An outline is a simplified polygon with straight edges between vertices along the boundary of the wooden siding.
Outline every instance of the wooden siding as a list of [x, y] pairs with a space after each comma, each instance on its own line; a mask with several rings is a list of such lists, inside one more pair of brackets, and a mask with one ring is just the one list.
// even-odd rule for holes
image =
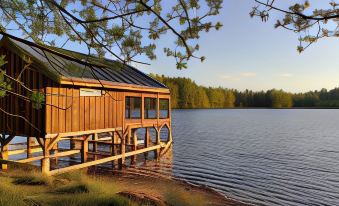
[[[25, 97], [30, 97], [31, 92], [26, 89], [18, 83], [11, 81], [12, 91], [22, 96], [22, 97], [8, 92], [4, 98], [0, 98], [0, 108], [5, 111], [0, 111], [0, 130], [2, 133], [19, 135], [32, 136], [43, 136], [44, 132], [44, 114], [45, 112], [44, 107], [40, 109], [35, 109], [31, 103], [23, 98]], [[30, 69], [23, 70], [26, 63], [16, 54], [9, 51], [3, 48], [0, 48], [0, 55], [6, 55], [6, 59], [7, 63], [1, 69], [6, 71], [6, 74], [16, 79], [20, 76], [19, 80], [27, 87], [35, 91], [39, 91], [44, 92], [44, 81], [45, 77], [40, 73], [39, 73], [34, 65], [30, 65]], [[27, 123], [24, 119], [17, 116], [13, 116], [8, 114], [18, 115], [22, 116], [30, 122], [34, 127]]]
[[46, 112], [45, 116], [46, 120], [46, 134], [92, 130], [110, 128], [121, 127], [123, 123], [124, 97], [124, 92], [116, 91], [108, 91], [101, 96], [80, 96], [80, 87], [71, 88], [49, 82], [46, 90], [46, 94], [48, 98], [46, 98]]

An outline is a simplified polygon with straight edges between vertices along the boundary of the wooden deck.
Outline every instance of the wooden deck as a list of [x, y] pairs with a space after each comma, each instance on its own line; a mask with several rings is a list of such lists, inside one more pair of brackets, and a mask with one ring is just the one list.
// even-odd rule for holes
[[[127, 125], [124, 131], [121, 127], [86, 131], [54, 134], [49, 134], [44, 138], [36, 138], [38, 144], [35, 144], [32, 138], [27, 138], [26, 149], [9, 150], [9, 146], [14, 146], [15, 144], [9, 145], [9, 142], [15, 137], [13, 136], [0, 137], [1, 149], [1, 155], [0, 162], [2, 171], [8, 169], [8, 165], [15, 164], [19, 165], [33, 163], [31, 162], [41, 161], [41, 171], [47, 175], [55, 175], [92, 166], [109, 162], [117, 161], [119, 168], [122, 168], [125, 163], [125, 158], [131, 158], [132, 163], [136, 159], [136, 155], [150, 152], [154, 152], [154, 156], [157, 158], [164, 154], [172, 143], [172, 137], [171, 130], [168, 129], [168, 139], [165, 141], [161, 141], [160, 136], [161, 129], [165, 126], [170, 129], [169, 122], [164, 121], [161, 125], [157, 127], [157, 124], [149, 123], [144, 124], [138, 123]], [[77, 154], [81, 154], [81, 163], [67, 167], [51, 170], [50, 163], [50, 159], [75, 155]], [[61, 141], [70, 141], [70, 146], [69, 150], [58, 150], [58, 143]], [[97, 148], [101, 144], [111, 147], [111, 153], [109, 154], [100, 152]], [[140, 136], [138, 142], [137, 130], [144, 127], [145, 131], [145, 135], [143, 139], [143, 143], [140, 142]], [[16, 160], [9, 160], [12, 155], [24, 154], [27, 153], [27, 158]], [[104, 156], [103, 158], [90, 161], [88, 161], [88, 155], [93, 155]], [[150, 133], [152, 127], [156, 132], [156, 137], [154, 142], [151, 142]], [[75, 144], [81, 145], [81, 149], [75, 149]], [[89, 151], [89, 144], [92, 144], [92, 151]], [[37, 156], [31, 156], [35, 153], [43, 153]], [[18, 145], [24, 145], [24, 143], [18, 143]]]

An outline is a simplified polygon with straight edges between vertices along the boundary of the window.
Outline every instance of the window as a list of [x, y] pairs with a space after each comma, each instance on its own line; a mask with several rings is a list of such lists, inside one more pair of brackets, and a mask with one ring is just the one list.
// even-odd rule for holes
[[153, 119], [157, 118], [157, 99], [155, 98], [144, 98], [144, 118], [147, 119]]
[[159, 104], [160, 110], [160, 118], [163, 119], [169, 118], [169, 100], [167, 99], [160, 99], [159, 102], [160, 106]]
[[141, 97], [126, 97], [125, 106], [125, 117], [129, 119], [140, 119], [141, 117]]

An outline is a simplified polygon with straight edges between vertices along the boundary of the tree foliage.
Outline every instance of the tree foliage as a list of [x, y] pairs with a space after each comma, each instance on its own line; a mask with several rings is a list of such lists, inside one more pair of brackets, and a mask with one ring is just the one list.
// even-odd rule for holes
[[339, 107], [339, 87], [331, 90], [322, 89], [319, 91], [313, 91], [302, 93], [291, 93], [281, 90], [273, 89], [266, 91], [255, 91], [249, 90], [241, 91], [219, 87], [208, 87], [200, 86], [190, 79], [177, 77], [168, 77], [161, 75], [152, 74], [152, 76], [169, 87], [171, 91], [171, 98], [172, 108], [182, 108], [186, 109], [193, 108], [229, 108], [240, 107], [244, 108], [249, 107], [278, 108], [305, 107]]
[[[283, 28], [295, 32], [299, 34], [299, 41], [300, 43], [297, 47], [298, 52], [302, 52], [309, 46], [317, 41], [322, 38], [333, 37], [339, 37], [339, 4], [332, 0], [330, 1], [328, 0], [328, 8], [318, 8], [312, 7], [311, 1], [306, 0], [301, 3], [290, 3], [290, 6], [287, 8], [283, 8], [278, 5], [283, 1], [275, 0], [254, 0], [256, 4], [250, 13], [250, 17], [259, 17], [261, 20], [266, 22], [269, 18], [271, 13], [274, 11], [283, 13], [284, 15], [282, 18], [278, 19], [275, 25], [275, 28]], [[325, 0], [320, 2], [326, 2]]]
[[29, 39], [39, 44], [56, 45], [61, 46], [70, 42], [76, 42], [87, 46], [89, 54], [94, 53], [102, 57], [107, 53], [115, 59], [124, 62], [131, 62], [146, 63], [138, 60], [147, 58], [151, 60], [156, 58], [155, 50], [158, 43], [168, 33], [175, 35], [175, 40], [172, 44], [167, 42], [164, 49], [165, 55], [175, 57], [177, 69], [187, 68], [187, 61], [193, 58], [205, 59], [205, 57], [199, 57], [195, 55], [199, 48], [197, 41], [203, 32], [208, 32], [212, 29], [220, 29], [222, 23], [214, 21], [211, 17], [218, 15], [222, 6], [222, 0], [179, 0], [175, 1], [155, 0], [136, 0], [132, 1], [116, 0], [42, 0], [38, 1], [26, 0], [0, 0], [0, 26], [1, 34], [5, 35], [19, 30], [25, 39]]

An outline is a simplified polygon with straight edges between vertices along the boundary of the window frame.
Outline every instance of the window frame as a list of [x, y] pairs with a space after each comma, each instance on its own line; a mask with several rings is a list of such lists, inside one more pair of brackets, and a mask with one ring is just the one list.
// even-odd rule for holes
[[[125, 96], [125, 119], [142, 119], [142, 98], [138, 96]], [[138, 102], [140, 102], [139, 109], [139, 115], [138, 117], [134, 117], [132, 116], [131, 101], [132, 98], [141, 100]], [[128, 114], [126, 111], [128, 110]], [[135, 110], [135, 106], [134, 109], [132, 110]], [[126, 103], [129, 102], [129, 104]], [[128, 116], [126, 115], [129, 114]], [[128, 105], [128, 108], [127, 107]]]
[[[144, 106], [144, 119], [157, 119], [158, 117], [158, 98], [154, 97], [144, 97], [144, 102], [143, 100]], [[155, 105], [154, 109], [150, 109], [153, 110], [155, 110], [155, 116], [153, 117], [147, 117], [150, 116], [145, 114], [149, 114], [147, 112], [146, 105], [147, 107], [146, 103], [146, 99], [149, 99], [155, 101]]]
[[[170, 99], [168, 98], [159, 98], [159, 119], [166, 119], [170, 118]], [[167, 101], [167, 116], [165, 117], [161, 117], [161, 110], [162, 112], [161, 105], [161, 101], [163, 100]]]

